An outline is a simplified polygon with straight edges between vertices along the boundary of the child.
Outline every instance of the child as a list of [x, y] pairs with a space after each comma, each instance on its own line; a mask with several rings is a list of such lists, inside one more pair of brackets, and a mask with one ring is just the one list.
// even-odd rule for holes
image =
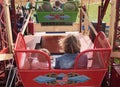
[[[48, 63], [47, 59], [44, 55], [37, 53], [30, 53], [28, 58], [25, 59], [24, 65], [22, 69], [48, 69]], [[50, 53], [47, 49], [43, 48], [39, 50], [42, 51], [48, 55], [49, 57], [50, 55]]]
[[62, 5], [60, 1], [58, 0], [56, 2], [55, 0], [55, 5], [53, 7], [53, 11], [62, 11]]
[[[73, 68], [75, 59], [78, 53], [80, 53], [80, 49], [81, 45], [79, 39], [75, 36], [71, 34], [68, 34], [64, 39], [60, 40], [60, 46], [61, 44], [63, 51], [64, 49], [64, 54], [57, 58], [56, 57], [56, 61], [55, 68], [60, 69], [58, 68], [63, 69], [69, 69]], [[79, 59], [82, 60], [79, 62], [83, 62], [85, 63], [80, 63], [82, 67], [83, 68], [87, 67], [87, 57], [83, 57]]]
[[[48, 69], [48, 63], [47, 59], [43, 56], [38, 54], [38, 53], [30, 55], [32, 56], [30, 60], [29, 58], [30, 63], [31, 61], [30, 65], [31, 69]], [[39, 50], [45, 52], [49, 57], [50, 55], [50, 53], [47, 49], [43, 48]]]

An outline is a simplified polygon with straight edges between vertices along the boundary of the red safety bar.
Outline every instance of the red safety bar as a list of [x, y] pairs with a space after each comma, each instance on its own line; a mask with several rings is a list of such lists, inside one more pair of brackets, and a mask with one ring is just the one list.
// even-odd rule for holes
[[[69, 69], [65, 70], [61, 69], [57, 69], [51, 68], [50, 57], [45, 53], [41, 51], [37, 50], [27, 50], [24, 41], [23, 37], [19, 32], [17, 39], [14, 50], [15, 52], [15, 58], [18, 68], [19, 73], [23, 83], [24, 87], [61, 87], [101, 87], [101, 84], [106, 72], [107, 72], [109, 63], [110, 56], [111, 50], [110, 46], [103, 32], [100, 32], [96, 38], [94, 45], [94, 49], [90, 49], [80, 53], [76, 58], [75, 62], [74, 67], [73, 69]], [[26, 61], [28, 59], [31, 57], [33, 57], [34, 58], [36, 54], [39, 55], [39, 58], [38, 58], [40, 62], [44, 62], [40, 65], [42, 67], [38, 69], [32, 69], [30, 68], [31, 66], [24, 67], [25, 64], [27, 64]], [[83, 55], [87, 55], [88, 59], [88, 64], [87, 68], [83, 69], [79, 68], [79, 60]], [[44, 67], [44, 63], [46, 63], [47, 61], [47, 66]], [[21, 46], [23, 47], [20, 47]], [[42, 65], [43, 64], [43, 67]]]
[[[30, 58], [34, 58], [39, 57], [39, 61], [45, 63], [49, 63], [45, 65], [49, 66], [48, 67], [48, 69], [51, 69], [50, 56], [49, 56], [45, 53], [41, 51], [37, 50], [27, 50], [27, 48], [23, 37], [21, 33], [20, 34], [19, 32], [17, 37], [20, 37], [16, 39], [15, 50], [14, 48], [15, 52], [16, 60], [18, 67], [18, 69], [30, 69], [30, 64], [28, 64], [28, 61], [33, 59], [28, 59]], [[45, 67], [47, 66], [42, 66]]]

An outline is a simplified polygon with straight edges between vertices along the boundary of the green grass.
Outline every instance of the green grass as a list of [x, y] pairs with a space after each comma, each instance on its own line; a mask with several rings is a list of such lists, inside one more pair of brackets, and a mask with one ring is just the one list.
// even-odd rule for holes
[[[93, 22], [91, 21], [97, 21], [98, 17], [98, 6], [101, 4], [97, 3], [95, 4], [94, 2], [94, 4], [90, 4], [86, 6], [89, 20], [89, 21]], [[110, 4], [107, 9], [107, 11], [104, 17], [103, 21], [106, 23], [110, 23], [110, 10], [111, 12], [110, 8]], [[77, 20], [76, 22], [79, 22], [79, 16]], [[79, 15], [79, 14], [78, 13], [78, 15]]]
[[[90, 22], [91, 21], [97, 21], [98, 17], [98, 8], [99, 4], [91, 4], [87, 6], [87, 10]], [[105, 23], [109, 23], [110, 21], [110, 4], [107, 9], [107, 11], [105, 15], [103, 20]]]
[[118, 58], [114, 58], [114, 63], [116, 64], [120, 64], [120, 59]]

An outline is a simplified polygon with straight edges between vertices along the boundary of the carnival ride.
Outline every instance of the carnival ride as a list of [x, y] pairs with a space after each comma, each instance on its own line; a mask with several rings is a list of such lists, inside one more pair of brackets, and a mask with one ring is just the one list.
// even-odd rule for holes
[[[101, 0], [101, 6], [99, 6], [98, 13], [98, 21], [95, 27], [92, 24], [88, 19], [88, 17], [82, 4], [78, 4], [78, 1], [67, 1], [63, 6], [63, 11], [61, 12], [54, 12], [43, 7], [43, 8], [38, 10], [38, 7], [44, 5], [42, 4], [47, 4], [48, 8], [52, 9], [51, 7], [52, 3], [49, 2], [51, 1], [39, 1], [37, 0], [34, 9], [35, 9], [37, 22], [39, 22], [47, 27], [47, 31], [45, 28], [42, 30], [42, 27], [39, 27], [41, 31], [47, 32], [45, 31], [49, 32], [48, 34], [46, 33], [39, 33], [39, 36], [35, 36], [34, 34], [36, 34], [35, 30], [33, 26], [35, 26], [33, 22], [31, 20], [32, 9], [30, 1], [28, 1], [28, 9], [26, 9], [28, 12], [26, 20], [23, 23], [19, 31], [17, 24], [18, 19], [16, 15], [16, 11], [15, 2], [14, 0], [10, 0], [10, 5], [7, 0], [4, 0], [4, 2], [1, 0], [0, 3], [0, 12], [1, 10], [0, 19], [0, 23], [1, 27], [0, 32], [0, 40], [1, 38], [0, 45], [0, 49], [1, 49], [0, 53], [0, 57], [1, 63], [0, 61], [1, 70], [0, 74], [1, 78], [0, 77], [1, 83], [0, 81], [1, 86], [6, 87], [13, 87], [20, 86], [18, 83], [20, 80], [24, 87], [51, 87], [55, 86], [60, 87], [60, 86], [67, 87], [74, 87], [78, 86], [82, 87], [87, 86], [97, 87], [101, 87], [102, 85], [104, 78], [107, 85], [107, 86], [111, 86], [112, 82], [110, 82], [112, 78], [109, 77], [110, 71], [109, 73], [110, 61], [111, 59], [118, 58], [120, 57], [119, 52], [119, 16], [120, 1], [118, 0]], [[57, 42], [60, 38], [64, 37], [69, 33], [65, 31], [74, 31], [71, 29], [67, 29], [66, 27], [63, 29], [61, 31], [59, 27], [57, 30], [53, 29], [49, 30], [51, 28], [46, 25], [51, 25], [56, 24], [61, 26], [65, 25], [70, 24], [69, 28], [72, 26], [76, 19], [79, 12], [80, 12], [80, 19], [79, 28], [75, 34], [78, 34], [78, 36], [83, 42], [82, 47], [86, 42], [87, 41], [85, 40], [90, 41], [90, 43], [87, 42], [87, 48], [83, 49], [85, 46], [80, 49], [82, 49], [80, 54], [76, 57], [75, 64], [73, 69], [64, 70], [58, 69], [53, 69], [52, 66], [54, 66], [53, 60], [50, 60], [50, 56], [46, 55], [45, 53], [35, 49], [36, 45], [36, 44], [40, 43], [39, 44], [38, 46], [42, 48], [46, 48], [50, 51], [52, 55], [56, 55], [64, 53], [62, 52], [61, 52]], [[104, 17], [107, 7], [110, 1], [111, 1], [111, 5], [113, 13], [111, 16], [110, 29], [108, 38], [108, 40], [106, 36], [102, 31], [101, 33], [102, 27], [102, 21]], [[41, 63], [41, 69], [37, 70], [28, 69], [23, 67], [25, 62], [28, 57], [31, 57], [31, 53], [39, 54], [40, 59]], [[83, 54], [87, 54], [88, 60], [89, 63], [87, 68], [85, 69], [79, 69], [79, 63], [78, 61]], [[82, 35], [81, 36], [82, 26], [82, 22], [86, 22], [87, 23], [84, 23], [85, 28], [84, 33], [85, 31], [85, 35], [88, 31], [88, 25], [93, 33], [91, 33], [91, 31], [87, 37], [87, 40], [86, 38], [82, 38], [80, 37], [85, 37], [87, 36]], [[93, 39], [93, 44], [92, 41], [91, 41], [88, 36], [90, 36], [94, 37], [93, 36], [93, 34], [95, 35], [95, 39], [91, 38]], [[69, 5], [73, 6], [74, 11], [70, 11]], [[26, 34], [33, 34], [33, 36], [29, 35]], [[84, 17], [84, 21], [83, 20], [83, 15]], [[29, 49], [26, 48], [29, 47]], [[114, 8], [116, 7], [117, 9]], [[109, 43], [108, 41], [109, 38]], [[112, 66], [113, 62], [111, 65]]]
[[[77, 56], [75, 61], [74, 68], [72, 69], [62, 70], [64, 69], [54, 69], [54, 63], [52, 63], [50, 56], [38, 50], [27, 50], [25, 42], [23, 36], [19, 33], [16, 41], [15, 48], [15, 58], [19, 73], [24, 86], [25, 87], [40, 87], [38, 86], [45, 87], [51, 87], [55, 86], [60, 87], [66, 87], [86, 86], [101, 87], [101, 84], [106, 72], [107, 72], [109, 64], [111, 49], [110, 45], [107, 39], [104, 34], [105, 33], [100, 32], [97, 36], [94, 43], [94, 48], [92, 49], [88, 49], [82, 52]], [[37, 70], [28, 68], [29, 66], [29, 64], [24, 67], [24, 66], [27, 62], [26, 61], [31, 57], [35, 58], [36, 57], [31, 55], [31, 54], [35, 54], [39, 55], [39, 59], [41, 68]], [[86, 54], [87, 54], [89, 66], [87, 68], [83, 69], [82, 70], [79, 66], [79, 61], [81, 57], [82, 56]], [[92, 64], [90, 66], [90, 62], [91, 60]], [[30, 80], [26, 80], [26, 78], [28, 79]], [[32, 84], [29, 84], [30, 83]]]
[[[53, 9], [52, 3], [47, 1], [43, 1], [41, 2], [38, 0], [37, 0], [35, 8], [36, 8], [36, 15], [38, 19], [38, 22], [42, 24], [43, 23], [52, 23], [50, 22], [55, 23], [62, 23], [60, 22], [65, 23], [71, 23], [75, 22], [77, 17], [78, 11], [79, 2], [77, 0], [75, 1], [68, 1], [61, 5], [61, 7], [60, 7], [61, 9], [57, 9], [54, 7]], [[68, 7], [69, 5], [69, 9]]]

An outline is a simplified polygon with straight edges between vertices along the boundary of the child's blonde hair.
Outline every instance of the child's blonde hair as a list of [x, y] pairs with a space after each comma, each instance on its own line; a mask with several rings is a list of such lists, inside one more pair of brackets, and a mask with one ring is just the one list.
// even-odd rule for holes
[[60, 45], [63, 49], [65, 53], [72, 53], [70, 54], [75, 53], [76, 53], [80, 52], [80, 48], [81, 46], [80, 42], [78, 38], [72, 34], [68, 34], [66, 37], [61, 39], [59, 43]]
[[46, 53], [50, 56], [50, 54], [49, 50], [48, 50], [45, 48], [41, 48], [40, 50]]

